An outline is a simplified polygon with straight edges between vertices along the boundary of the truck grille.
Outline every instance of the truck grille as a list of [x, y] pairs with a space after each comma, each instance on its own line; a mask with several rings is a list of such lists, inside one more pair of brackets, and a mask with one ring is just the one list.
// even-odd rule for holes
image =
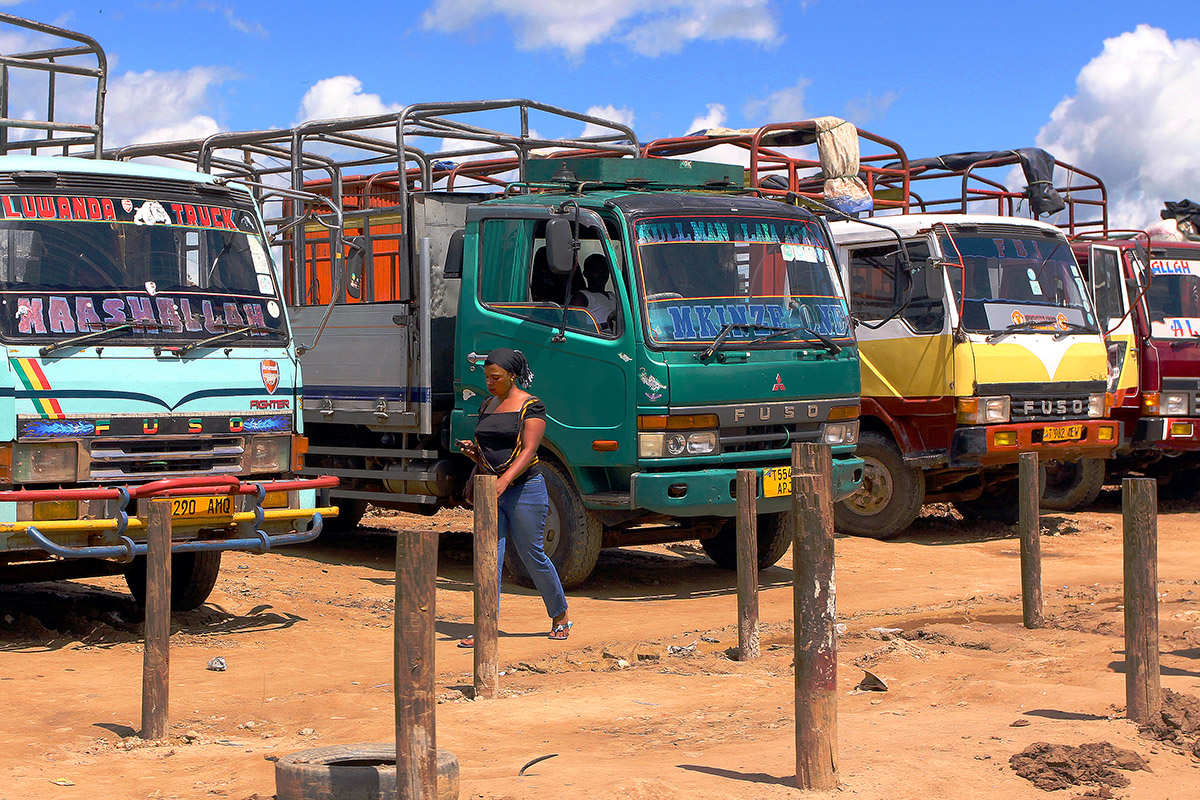
[[749, 452], [767, 450], [782, 450], [795, 443], [821, 441], [821, 423], [810, 423], [806, 422], [786, 425], [730, 427], [722, 426], [719, 432], [720, 451], [724, 453]]
[[90, 462], [87, 473], [92, 480], [138, 479], [181, 474], [235, 474], [242, 471], [242, 459], [245, 449], [244, 438], [239, 436], [222, 437], [154, 438], [103, 438], [90, 441], [88, 447]]
[[1012, 422], [1058, 421], [1065, 420], [1084, 419], [1088, 417], [1089, 396], [1085, 394], [1057, 395], [1053, 396], [1041, 395], [1015, 395], [1011, 395], [1010, 418]]

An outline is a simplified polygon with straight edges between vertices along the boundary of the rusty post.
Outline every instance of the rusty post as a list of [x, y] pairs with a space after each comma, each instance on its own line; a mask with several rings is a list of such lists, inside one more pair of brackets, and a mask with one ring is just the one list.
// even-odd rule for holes
[[169, 645], [171, 606], [171, 545], [172, 531], [171, 500], [150, 500], [148, 509], [145, 599], [142, 711], [140, 738], [158, 741], [166, 736], [168, 724], [169, 689]]
[[394, 644], [394, 673], [397, 797], [406, 800], [433, 800], [437, 795], [437, 760], [435, 718], [436, 707], [434, 649], [438, 535], [435, 531], [402, 531], [397, 532], [396, 557]]
[[760, 656], [758, 581], [757, 511], [758, 471], [753, 469], [737, 469], [737, 518], [736, 522], [738, 623], [738, 661], [747, 661]]
[[1041, 566], [1040, 527], [1040, 491], [1038, 453], [1021, 453], [1019, 465], [1019, 485], [1018, 492], [1023, 619], [1025, 627], [1031, 629], [1044, 627]]
[[1126, 700], [1127, 717], [1140, 724], [1148, 724], [1159, 720], [1161, 713], [1161, 681], [1159, 661], [1157, 546], [1157, 485], [1153, 478], [1125, 478], [1122, 487], [1124, 558], [1124, 605]]
[[827, 445], [805, 443], [793, 445], [792, 468], [795, 687], [796, 739], [796, 786], [804, 790], [832, 790], [837, 788], [837, 714], [836, 677], [837, 657], [831, 451]]
[[478, 699], [492, 699], [498, 695], [498, 619], [499, 593], [497, 479], [495, 475], [476, 475], [474, 489], [474, 605], [475, 636], [474, 659], [474, 696]]

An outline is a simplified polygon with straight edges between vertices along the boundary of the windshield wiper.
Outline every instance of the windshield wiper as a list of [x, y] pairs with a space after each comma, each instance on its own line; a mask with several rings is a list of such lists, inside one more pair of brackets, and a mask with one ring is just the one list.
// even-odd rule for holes
[[1069, 322], [1065, 328], [1061, 328], [1054, 334], [1054, 341], [1058, 341], [1073, 333], [1100, 333], [1096, 328]]
[[700, 361], [708, 361], [726, 341], [731, 333], [736, 330], [752, 332], [761, 331], [783, 332], [791, 329], [774, 326], [741, 323], [727, 323], [720, 330], [712, 344], [697, 356]]
[[134, 328], [136, 323], [124, 323], [113, 326], [105, 325], [101, 322], [102, 327], [98, 330], [94, 330], [71, 338], [52, 343], [39, 349], [39, 353], [43, 358], [57, 350], [90, 341], [104, 339], [119, 332]]
[[752, 340], [749, 344], [758, 344], [772, 339], [781, 338], [787, 335], [799, 332], [803, 332], [816, 339], [833, 355], [840, 353], [843, 348], [829, 337], [811, 328], [804, 326], [797, 326], [799, 327], [777, 329], [772, 333], [762, 337]]
[[1053, 326], [1055, 322], [1043, 320], [1039, 321], [1031, 320], [1027, 320], [1020, 323], [1015, 323], [1001, 330], [991, 333], [986, 340], [987, 343], [992, 343], [1014, 332], [1029, 330], [1040, 327]]
[[199, 341], [192, 342], [174, 351], [175, 355], [182, 357], [192, 350], [210, 345], [215, 342], [230, 338], [238, 337], [248, 333], [274, 333], [275, 329], [260, 325], [253, 324], [241, 326], [229, 326], [223, 332]]

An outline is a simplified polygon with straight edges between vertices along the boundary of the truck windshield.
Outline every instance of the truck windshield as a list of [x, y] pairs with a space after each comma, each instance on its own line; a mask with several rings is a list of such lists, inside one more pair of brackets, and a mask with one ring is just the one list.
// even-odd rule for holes
[[1172, 253], [1155, 250], [1151, 255], [1150, 264], [1152, 275], [1145, 297], [1150, 318], [1151, 336], [1157, 338], [1187, 338], [1200, 337], [1200, 252]]
[[956, 230], [952, 241], [944, 235], [939, 237], [943, 255], [950, 262], [956, 262], [961, 254], [963, 268], [949, 267], [951, 285], [961, 305], [963, 328], [973, 332], [997, 332], [1012, 329], [1018, 332], [1068, 331], [1079, 327], [1096, 329], [1095, 317], [1081, 273], [1067, 242], [1053, 237], [1010, 233], [965, 235]]
[[795, 347], [797, 342], [819, 340], [813, 332], [851, 344], [847, 307], [834, 273], [834, 262], [823, 230], [817, 222], [781, 217], [702, 216], [641, 218], [634, 223], [638, 256], [637, 277], [644, 300], [648, 342], [656, 346], [711, 344], [728, 324], [744, 326], [727, 333], [727, 341], [747, 343], [777, 329], [795, 328], [795, 332], [774, 337], [753, 346], [766, 348]]
[[0, 336], [12, 343], [49, 343], [96, 331], [111, 330], [110, 344], [186, 343], [238, 329], [220, 345], [236, 347], [285, 338], [286, 330], [270, 261], [253, 212], [231, 207], [110, 198], [55, 196], [0, 196]]

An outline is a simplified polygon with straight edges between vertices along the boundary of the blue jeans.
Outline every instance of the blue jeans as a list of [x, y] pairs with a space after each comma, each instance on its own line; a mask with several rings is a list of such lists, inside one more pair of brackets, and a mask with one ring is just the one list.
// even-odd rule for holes
[[553, 620], [567, 611], [567, 601], [554, 565], [544, 551], [544, 531], [548, 508], [548, 496], [544, 478], [539, 474], [509, 488], [498, 500], [498, 562], [502, 576], [507, 540], [511, 540], [513, 547], [542, 597], [548, 614]]

